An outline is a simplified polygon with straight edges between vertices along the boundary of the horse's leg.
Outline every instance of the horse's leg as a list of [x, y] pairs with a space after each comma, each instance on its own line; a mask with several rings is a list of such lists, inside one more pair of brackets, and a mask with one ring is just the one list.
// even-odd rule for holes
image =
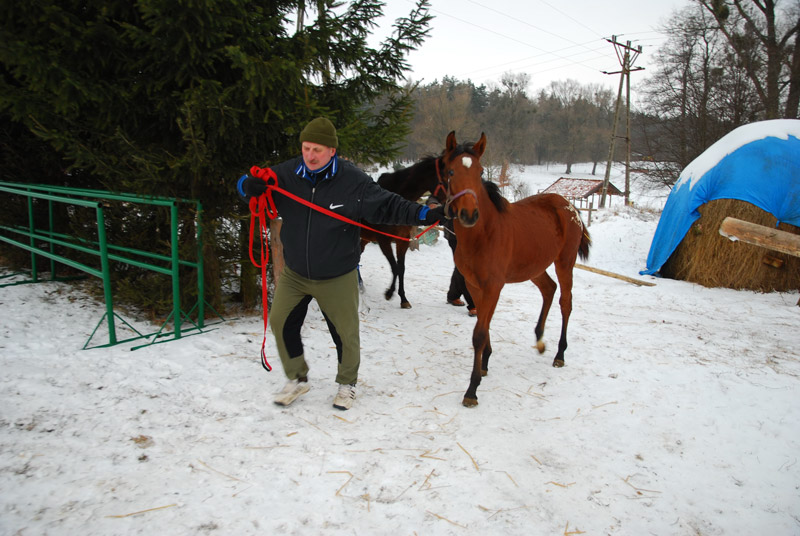
[[463, 280], [463, 276], [461, 276], [462, 286], [464, 298], [467, 303], [468, 310], [470, 315], [474, 317], [474, 312], [476, 309], [475, 303], [469, 290]]
[[536, 347], [540, 354], [545, 351], [545, 344], [543, 340], [543, 335], [546, 321], [557, 287], [556, 283], [552, 279], [546, 272], [530, 280], [539, 288], [543, 300], [539, 318], [535, 327], [536, 343]]
[[[364, 284], [362, 276], [360, 270], [360, 264], [357, 268], [358, 282], [359, 291], [364, 292]], [[365, 239], [362, 236], [360, 243], [361, 254], [363, 255], [364, 251], [366, 247], [370, 241]]]
[[487, 331], [486, 339], [486, 343], [482, 355], [482, 364], [481, 375], [484, 376], [488, 375], [488, 364], [489, 358], [492, 353], [492, 349], [490, 339], [490, 333], [491, 332]]
[[477, 319], [472, 338], [474, 353], [474, 361], [469, 386], [461, 403], [465, 406], [470, 407], [478, 405], [477, 395], [476, 391], [486, 370], [483, 362], [485, 357], [487, 363], [491, 350], [489, 331], [490, 324], [502, 287], [495, 287], [479, 289], [470, 285], [469, 288], [476, 301], [478, 312]]
[[407, 309], [411, 308], [411, 304], [406, 298], [404, 290], [404, 283], [405, 261], [406, 254], [409, 248], [409, 242], [403, 241], [397, 241], [396, 244], [397, 268], [398, 286], [398, 294], [401, 299], [401, 308]]
[[380, 237], [377, 241], [382, 252], [389, 263], [392, 273], [392, 279], [390, 287], [385, 292], [385, 299], [390, 300], [394, 294], [397, 275], [397, 266], [391, 246], [391, 242], [388, 238]]
[[[485, 376], [488, 375], [488, 361], [492, 353], [492, 349], [490, 339], [490, 334], [487, 329], [486, 340], [482, 354], [481, 371], [481, 376]], [[475, 305], [467, 283], [461, 275], [463, 292], [465, 296], [469, 301], [470, 309], [475, 309]], [[473, 292], [480, 293], [479, 289], [473, 287]], [[498, 298], [499, 300], [499, 293]]]
[[557, 276], [560, 286], [560, 297], [559, 304], [561, 309], [562, 323], [561, 333], [557, 352], [553, 362], [553, 367], [563, 367], [565, 363], [564, 358], [564, 354], [567, 347], [567, 329], [572, 309], [572, 298], [573, 270], [574, 260], [570, 263], [564, 263], [560, 261], [556, 261], [555, 267]]

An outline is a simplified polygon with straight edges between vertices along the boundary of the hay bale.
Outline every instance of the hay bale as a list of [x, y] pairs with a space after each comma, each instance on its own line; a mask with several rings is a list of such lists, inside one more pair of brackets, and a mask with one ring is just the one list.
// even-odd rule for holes
[[[738, 241], [732, 241], [719, 234], [719, 228], [723, 219], [728, 216], [761, 225], [774, 228], [777, 219], [771, 214], [747, 202], [731, 199], [719, 199], [711, 201], [697, 209], [702, 215], [692, 226], [660, 271], [663, 276], [697, 283], [707, 287], [723, 287], [735, 289], [746, 289], [765, 292], [780, 291], [791, 291], [800, 289], [800, 258]], [[800, 228], [782, 222], [777, 228], [800, 236]], [[781, 267], [775, 267], [776, 262], [765, 264], [764, 257], [783, 260]]]

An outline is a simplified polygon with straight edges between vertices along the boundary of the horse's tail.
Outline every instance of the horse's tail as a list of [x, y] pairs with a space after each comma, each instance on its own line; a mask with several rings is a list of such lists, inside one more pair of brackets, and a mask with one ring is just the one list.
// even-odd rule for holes
[[591, 238], [587, 228], [581, 220], [582, 232], [581, 241], [579, 245], [578, 254], [581, 260], [587, 260], [589, 255], [589, 251], [591, 244]]

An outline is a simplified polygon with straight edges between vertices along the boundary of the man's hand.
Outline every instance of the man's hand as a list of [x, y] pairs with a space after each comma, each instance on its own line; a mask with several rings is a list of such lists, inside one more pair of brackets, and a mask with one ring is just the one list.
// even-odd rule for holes
[[431, 225], [439, 221], [443, 221], [445, 218], [445, 210], [443, 206], [440, 205], [430, 208], [425, 216], [424, 223], [427, 225]]
[[267, 182], [260, 178], [253, 177], [249, 175], [245, 175], [240, 181], [241, 190], [247, 198], [257, 197], [265, 193], [267, 189]]

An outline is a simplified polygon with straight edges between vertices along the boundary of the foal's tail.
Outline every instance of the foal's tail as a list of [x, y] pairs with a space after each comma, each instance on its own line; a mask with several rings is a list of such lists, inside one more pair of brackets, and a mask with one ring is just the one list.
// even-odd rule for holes
[[581, 260], [587, 260], [589, 255], [589, 251], [591, 244], [591, 238], [587, 228], [581, 220], [582, 232], [581, 241], [579, 245], [578, 254]]

